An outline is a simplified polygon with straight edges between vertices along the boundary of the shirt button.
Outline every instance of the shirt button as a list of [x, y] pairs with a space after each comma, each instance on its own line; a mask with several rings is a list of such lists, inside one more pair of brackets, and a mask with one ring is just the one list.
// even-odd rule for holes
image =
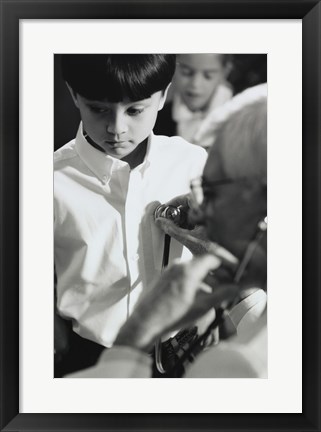
[[139, 259], [139, 255], [137, 254], [136, 254], [132, 256], [132, 260], [135, 261], [137, 261]]
[[103, 182], [106, 183], [107, 181], [108, 180], [106, 175], [104, 175], [103, 178]]

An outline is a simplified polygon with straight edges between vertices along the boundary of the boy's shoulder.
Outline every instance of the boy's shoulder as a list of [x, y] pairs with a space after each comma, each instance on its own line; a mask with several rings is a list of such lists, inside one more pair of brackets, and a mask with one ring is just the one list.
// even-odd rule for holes
[[54, 152], [54, 164], [56, 168], [60, 163], [61, 163], [77, 156], [77, 153], [75, 147], [75, 139], [73, 139], [58, 149]]
[[197, 145], [190, 143], [181, 137], [179, 136], [173, 136], [157, 135], [153, 135], [153, 143], [162, 151], [168, 150], [169, 153], [181, 153], [184, 155], [189, 154], [197, 156], [198, 155], [204, 156], [205, 154], [207, 157], [207, 152], [201, 147]]

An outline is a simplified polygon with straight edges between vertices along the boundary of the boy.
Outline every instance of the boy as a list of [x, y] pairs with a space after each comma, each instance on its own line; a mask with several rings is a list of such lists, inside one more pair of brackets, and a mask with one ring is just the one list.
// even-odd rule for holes
[[190, 142], [197, 144], [195, 136], [201, 124], [208, 114], [225, 103], [226, 101], [230, 100], [233, 94], [231, 87], [227, 82], [226, 79], [231, 69], [231, 62], [230, 55], [218, 54], [180, 54], [178, 57], [178, 66], [175, 74], [174, 87], [173, 102], [166, 105], [158, 117], [155, 129], [155, 133], [162, 133], [170, 136], [174, 135], [178, 135]]
[[[55, 266], [57, 278], [57, 308], [60, 315], [73, 321], [73, 331], [101, 346], [111, 346], [120, 328], [130, 314], [143, 288], [150, 286], [153, 279], [161, 273], [162, 265], [164, 236], [154, 222], [153, 214], [156, 207], [176, 196], [188, 192], [190, 181], [201, 174], [207, 157], [206, 152], [178, 137], [155, 136], [152, 132], [158, 112], [163, 107], [175, 67], [176, 60], [175, 55], [148, 54], [136, 55], [62, 55], [62, 73], [82, 120], [76, 138], [55, 152], [54, 174], [55, 222]], [[169, 260], [190, 256], [189, 252], [178, 242], [172, 241]]]

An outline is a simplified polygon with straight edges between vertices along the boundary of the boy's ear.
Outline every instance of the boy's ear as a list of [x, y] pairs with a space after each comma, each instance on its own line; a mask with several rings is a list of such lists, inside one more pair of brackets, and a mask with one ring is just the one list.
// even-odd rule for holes
[[162, 95], [161, 98], [159, 105], [158, 111], [160, 111], [163, 107], [165, 103], [167, 96], [168, 91], [171, 85], [171, 84], [170, 82], [165, 90], [164, 90]]
[[77, 108], [79, 108], [78, 100], [77, 95], [77, 93], [72, 89], [70, 85], [66, 82], [66, 84], [73, 100], [75, 105], [76, 105]]

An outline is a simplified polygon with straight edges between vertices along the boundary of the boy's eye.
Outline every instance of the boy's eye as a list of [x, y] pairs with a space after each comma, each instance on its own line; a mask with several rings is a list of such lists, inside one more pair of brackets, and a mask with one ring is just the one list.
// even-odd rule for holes
[[136, 108], [132, 107], [127, 110], [128, 115], [133, 116], [135, 116], [141, 114], [144, 110], [144, 108], [142, 107]]
[[210, 80], [214, 79], [214, 78], [216, 74], [216, 72], [206, 73], [205, 71], [204, 75], [205, 79]]
[[181, 67], [180, 70], [182, 75], [188, 77], [192, 76], [193, 74], [193, 70], [183, 67]]
[[95, 113], [107, 113], [109, 110], [109, 108], [103, 107], [89, 106], [90, 110]]

